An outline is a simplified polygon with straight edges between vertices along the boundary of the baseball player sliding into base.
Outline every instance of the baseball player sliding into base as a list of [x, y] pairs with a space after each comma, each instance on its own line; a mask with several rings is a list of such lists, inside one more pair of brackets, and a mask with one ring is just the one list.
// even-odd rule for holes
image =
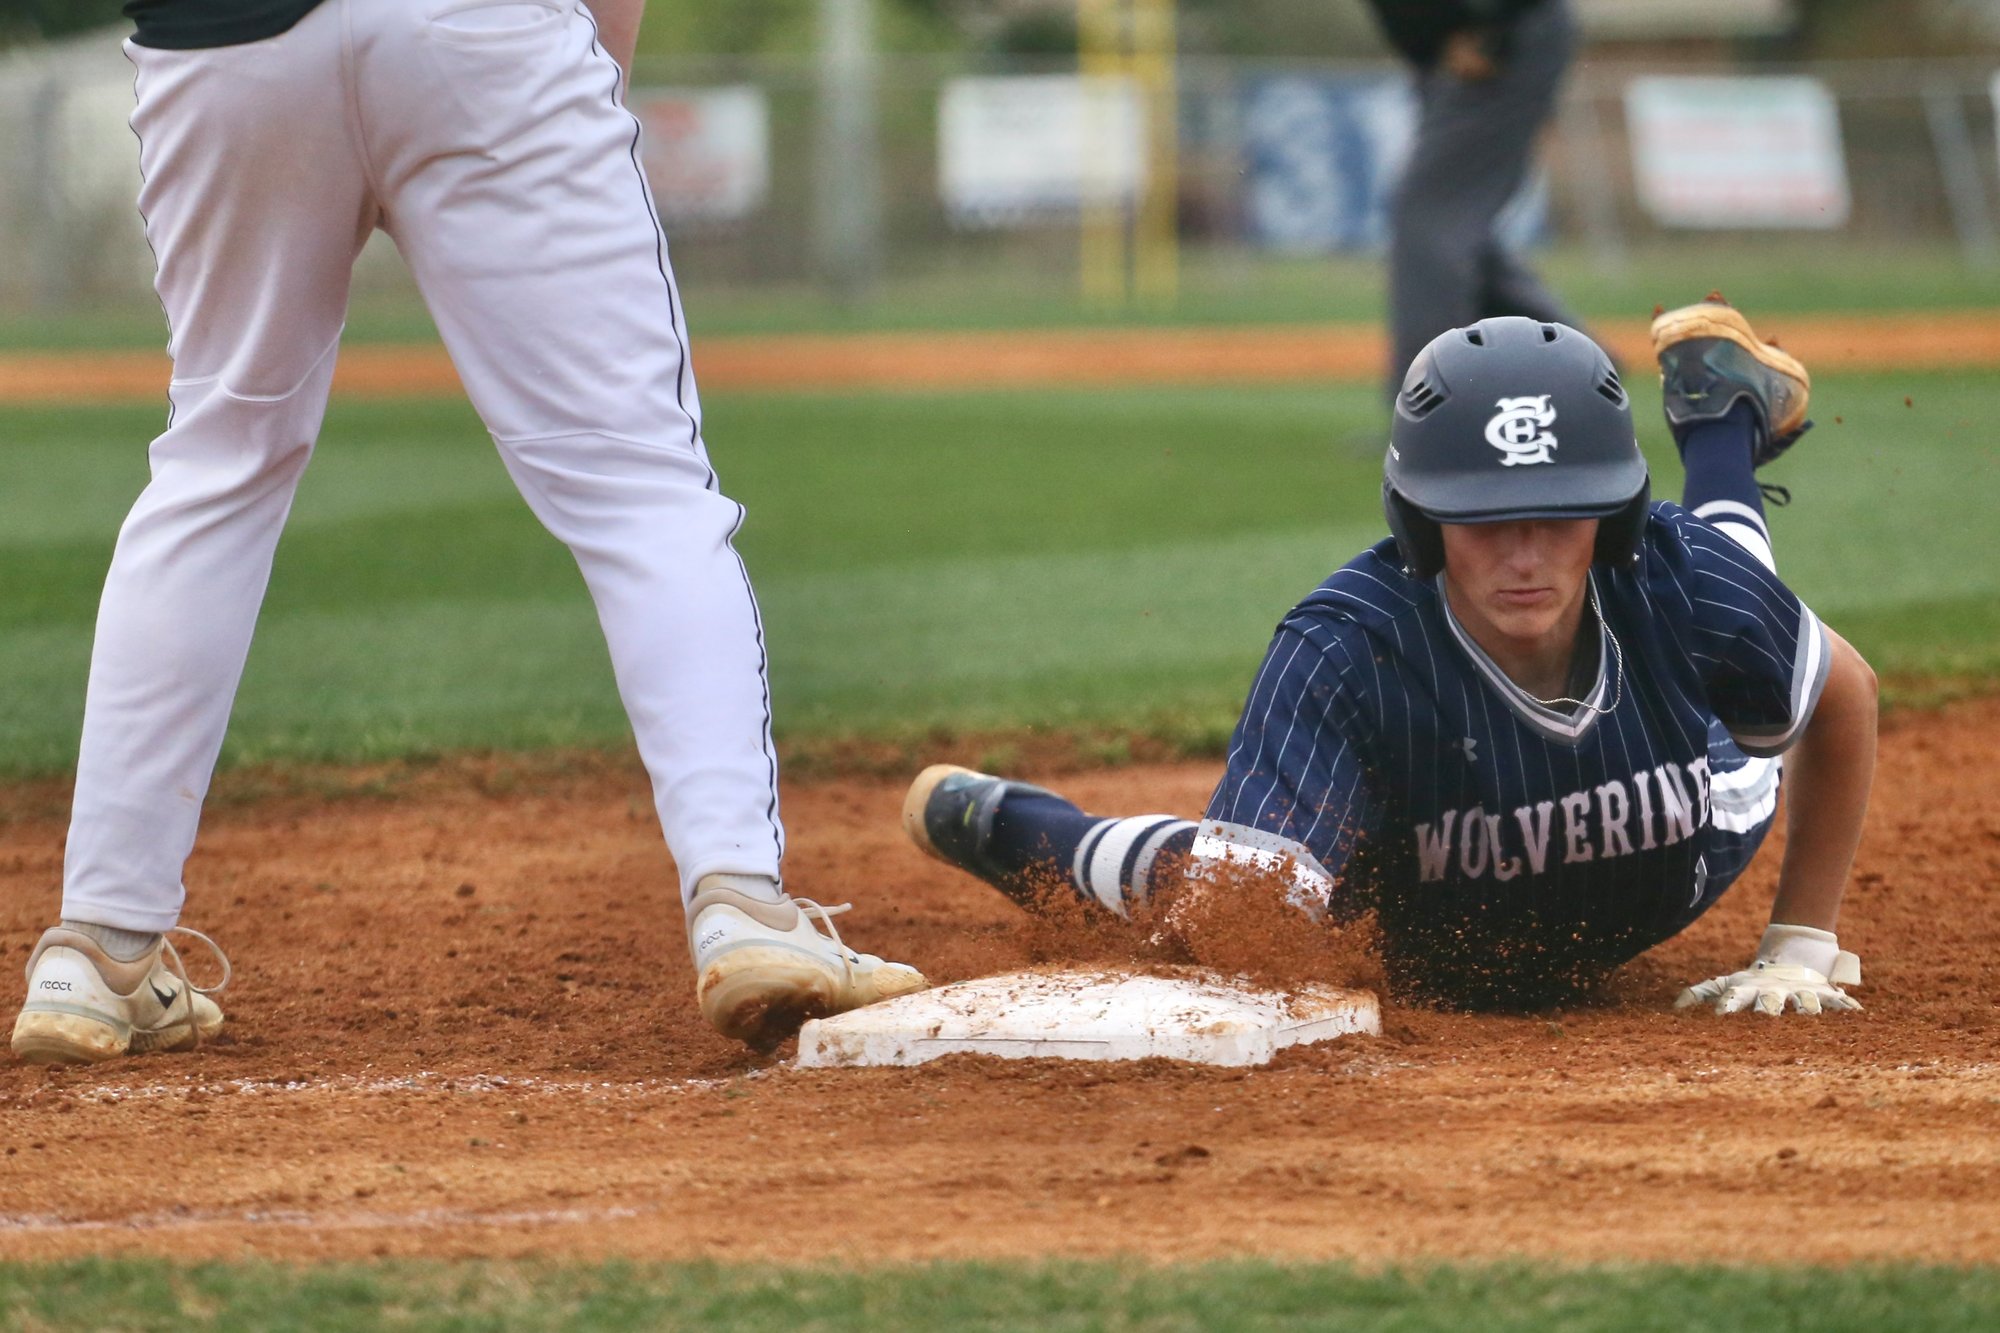
[[1166, 892], [1215, 892], [1230, 862], [1282, 874], [1288, 897], [1311, 913], [1375, 914], [1391, 992], [1403, 999], [1475, 1008], [1532, 1008], [1576, 995], [1628, 959], [1683, 930], [1719, 898], [1753, 858], [1775, 815], [1783, 754], [1789, 827], [1771, 922], [1747, 967], [1688, 987], [1678, 1003], [1774, 1013], [1851, 1009], [1860, 966], [1834, 934], [1874, 771], [1877, 696], [1872, 670], [1777, 578], [1756, 471], [1805, 430], [1809, 379], [1796, 360], [1758, 339], [1741, 314], [1715, 297], [1654, 320], [1666, 414], [1686, 471], [1682, 504], [1653, 503], [1624, 388], [1601, 349], [1565, 325], [1502, 317], [1439, 335], [1412, 364], [1397, 399], [1383, 493], [1392, 537], [1344, 565], [1283, 619], [1250, 693], [1205, 819], [1093, 817], [1045, 789], [942, 764], [924, 771], [906, 799], [904, 825], [919, 847], [1031, 904], [1051, 878], [1114, 914]]
[[220, 1008], [189, 981], [165, 935], [179, 926], [183, 875], [281, 530], [324, 415], [355, 256], [377, 226], [399, 246], [509, 472], [538, 518], [572, 550], [593, 598], [681, 883], [702, 1011], [726, 1035], [768, 1045], [810, 1016], [922, 987], [917, 971], [845, 948], [820, 905], [787, 897], [762, 627], [747, 575], [731, 544], [744, 510], [722, 493], [704, 447], [682, 309], [621, 93], [645, 0], [252, 0], [131, 0], [143, 212], [174, 359], [169, 427], [151, 446], [151, 480], [121, 530], [99, 611], [65, 866], [61, 920], [34, 948], [12, 1049], [30, 1061], [79, 1062], [192, 1045], [221, 1026]]

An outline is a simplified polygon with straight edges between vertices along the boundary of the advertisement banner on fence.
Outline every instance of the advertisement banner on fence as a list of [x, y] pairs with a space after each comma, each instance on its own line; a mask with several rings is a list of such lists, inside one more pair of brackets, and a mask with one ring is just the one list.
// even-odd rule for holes
[[1791, 76], [1661, 77], [1636, 78], [1627, 87], [1624, 100], [1639, 200], [1662, 226], [1692, 228], [1838, 228], [1847, 222], [1850, 200], [1837, 108], [1830, 90], [1816, 78]]
[[[1250, 79], [1242, 87], [1243, 154], [1246, 173], [1245, 222], [1250, 239], [1263, 247], [1297, 253], [1379, 249], [1387, 244], [1392, 196], [1412, 150], [1420, 108], [1411, 82], [1401, 75], [1327, 76], [1288, 74]], [[1546, 173], [1535, 169], [1495, 221], [1495, 232], [1510, 245], [1531, 245], [1545, 234], [1548, 194]]]
[[968, 227], [1002, 227], [1075, 216], [1086, 203], [1131, 203], [1143, 193], [1146, 176], [1146, 113], [1138, 87], [1129, 79], [1062, 75], [957, 78], [947, 83], [939, 101], [938, 168], [942, 201], [955, 224]]
[[661, 217], [666, 224], [734, 221], [755, 214], [767, 200], [770, 182], [769, 109], [764, 91], [752, 84], [701, 89], [636, 91], [629, 105], [643, 125], [642, 156]]
[[1247, 168], [1246, 223], [1252, 239], [1269, 248], [1306, 252], [1377, 248], [1386, 241], [1388, 199], [1409, 150], [1416, 119], [1416, 102], [1408, 81], [1399, 77], [1331, 77], [1284, 75], [1250, 80], [1244, 87], [1243, 115], [1245, 163]]

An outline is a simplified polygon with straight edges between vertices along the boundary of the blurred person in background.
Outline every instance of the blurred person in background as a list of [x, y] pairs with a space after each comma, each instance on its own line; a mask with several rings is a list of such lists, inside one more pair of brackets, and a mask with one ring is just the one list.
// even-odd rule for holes
[[1579, 322], [1495, 230], [1496, 219], [1527, 177], [1535, 140], [1551, 111], [1577, 39], [1568, 0], [1369, 0], [1388, 41], [1413, 65], [1420, 110], [1410, 159], [1392, 202], [1389, 265], [1389, 314], [1392, 347], [1387, 382], [1391, 396], [1418, 353], [1439, 333], [1493, 316], [1512, 315], [1577, 326]]

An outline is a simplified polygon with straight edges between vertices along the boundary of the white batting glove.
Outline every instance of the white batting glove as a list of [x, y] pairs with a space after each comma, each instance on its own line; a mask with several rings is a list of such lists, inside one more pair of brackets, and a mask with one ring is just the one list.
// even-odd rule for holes
[[1723, 1015], [1752, 1010], [1774, 1016], [1783, 1013], [1788, 1005], [1800, 1013], [1816, 1015], [1826, 1010], [1859, 1010], [1863, 1007], [1840, 987], [1861, 985], [1858, 957], [1840, 949], [1834, 933], [1807, 927], [1772, 923], [1763, 935], [1756, 960], [1749, 968], [1688, 986], [1675, 1001], [1676, 1010], [1707, 1003]]

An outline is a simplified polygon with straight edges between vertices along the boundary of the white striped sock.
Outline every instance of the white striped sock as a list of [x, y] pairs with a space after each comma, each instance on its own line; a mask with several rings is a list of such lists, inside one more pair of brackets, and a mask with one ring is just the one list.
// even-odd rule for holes
[[1129, 893], [1134, 902], [1148, 902], [1152, 869], [1162, 849], [1170, 839], [1184, 831], [1192, 832], [1197, 826], [1192, 820], [1172, 819], [1158, 825], [1143, 841], [1129, 877]]
[[1095, 826], [1079, 845], [1072, 876], [1079, 888], [1095, 897], [1100, 904], [1117, 915], [1129, 916], [1129, 902], [1146, 900], [1145, 878], [1163, 843], [1179, 828], [1193, 827], [1189, 822], [1163, 813], [1106, 820]]
[[1756, 557], [1767, 569], [1776, 572], [1775, 557], [1765, 520], [1755, 507], [1734, 500], [1714, 500], [1702, 504], [1693, 511], [1699, 517], [1713, 524]]

